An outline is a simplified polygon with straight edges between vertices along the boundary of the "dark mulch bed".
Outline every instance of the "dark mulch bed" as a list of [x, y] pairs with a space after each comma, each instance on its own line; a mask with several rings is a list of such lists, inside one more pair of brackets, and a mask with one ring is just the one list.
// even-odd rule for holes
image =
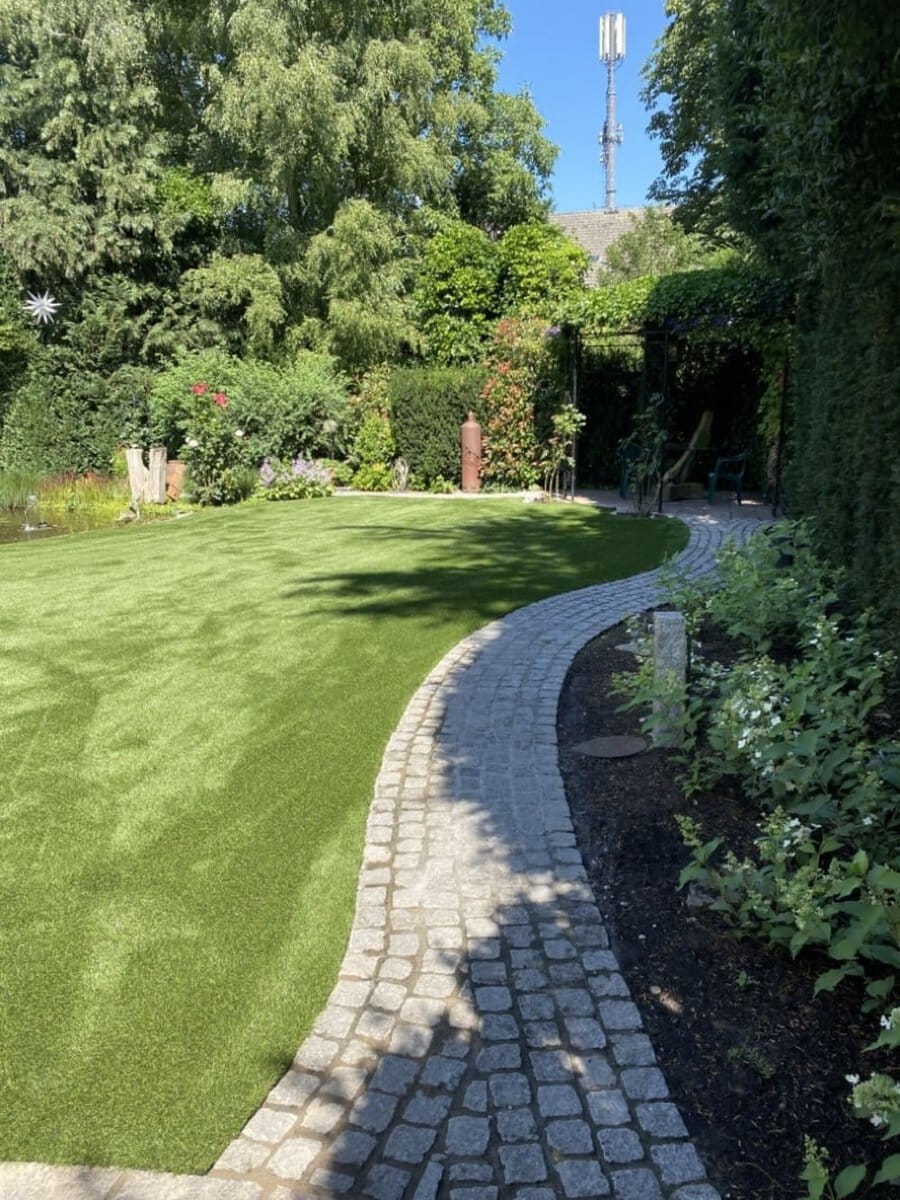
[[[689, 903], [685, 892], [677, 890], [678, 874], [689, 858], [672, 817], [679, 812], [701, 813], [706, 837], [722, 835], [739, 854], [756, 836], [754, 811], [726, 789], [700, 798], [696, 808], [679, 791], [671, 758], [660, 749], [609, 761], [573, 753], [572, 746], [598, 735], [639, 733], [637, 716], [616, 711], [621, 701], [611, 694], [611, 676], [635, 666], [634, 656], [614, 648], [629, 639], [621, 627], [591, 642], [578, 656], [568, 676], [559, 707], [560, 764], [586, 864], [620, 962], [679, 1107], [717, 1188], [731, 1200], [794, 1200], [799, 1195], [804, 1133], [829, 1148], [834, 1169], [852, 1162], [880, 1162], [885, 1146], [872, 1128], [848, 1114], [846, 1074], [862, 1074], [885, 1063], [861, 1049], [875, 1037], [876, 1020], [860, 1016], [860, 996], [851, 986], [813, 999], [813, 984], [823, 962], [797, 961], [748, 939], [738, 941], [716, 913]], [[887, 1196], [886, 1186], [871, 1195]]]

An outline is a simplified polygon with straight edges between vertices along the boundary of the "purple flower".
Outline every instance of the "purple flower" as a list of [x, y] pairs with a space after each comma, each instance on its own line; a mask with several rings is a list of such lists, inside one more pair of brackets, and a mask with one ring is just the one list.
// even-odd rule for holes
[[293, 476], [305, 479], [315, 483], [322, 483], [327, 482], [327, 473], [323, 469], [313, 462], [305, 459], [300, 455], [293, 461], [291, 469]]

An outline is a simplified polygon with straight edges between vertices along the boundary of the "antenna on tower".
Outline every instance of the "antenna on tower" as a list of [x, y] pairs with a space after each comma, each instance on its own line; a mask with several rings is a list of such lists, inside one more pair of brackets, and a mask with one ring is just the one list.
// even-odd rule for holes
[[606, 119], [600, 138], [601, 159], [606, 175], [606, 212], [616, 211], [616, 181], [615, 168], [616, 148], [623, 142], [623, 128], [616, 118], [616, 97], [615, 74], [618, 64], [625, 58], [626, 26], [624, 14], [608, 12], [600, 18], [600, 60], [607, 66]]

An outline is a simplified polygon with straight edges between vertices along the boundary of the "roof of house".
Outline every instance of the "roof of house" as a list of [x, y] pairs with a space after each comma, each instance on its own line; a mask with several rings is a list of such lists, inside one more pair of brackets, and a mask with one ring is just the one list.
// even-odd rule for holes
[[607, 248], [623, 234], [631, 230], [634, 222], [646, 211], [645, 206], [618, 209], [614, 211], [600, 210], [549, 214], [549, 220], [560, 226], [569, 237], [583, 247], [591, 255], [591, 264], [587, 276], [588, 286], [596, 286], [599, 268], [605, 260]]

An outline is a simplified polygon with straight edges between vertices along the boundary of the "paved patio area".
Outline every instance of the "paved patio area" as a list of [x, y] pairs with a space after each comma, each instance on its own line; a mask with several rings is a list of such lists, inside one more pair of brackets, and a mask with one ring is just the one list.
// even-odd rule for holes
[[[513, 613], [463, 640], [438, 664], [416, 692], [386, 749], [371, 808], [354, 928], [336, 988], [290, 1069], [206, 1177], [18, 1164], [0, 1164], [0, 1200], [292, 1200], [339, 1197], [379, 1200], [563, 1200], [609, 1196], [617, 1200], [718, 1200], [669, 1092], [609, 944], [601, 912], [588, 885], [557, 766], [556, 713], [561, 686], [574, 656], [589, 639], [656, 601], [656, 572], [557, 596]], [[743, 541], [769, 509], [720, 504], [670, 507], [690, 525], [691, 539], [679, 562], [693, 574], [709, 570], [715, 548], [727, 534]], [[592, 493], [582, 501], [613, 504], [612, 498]]]

